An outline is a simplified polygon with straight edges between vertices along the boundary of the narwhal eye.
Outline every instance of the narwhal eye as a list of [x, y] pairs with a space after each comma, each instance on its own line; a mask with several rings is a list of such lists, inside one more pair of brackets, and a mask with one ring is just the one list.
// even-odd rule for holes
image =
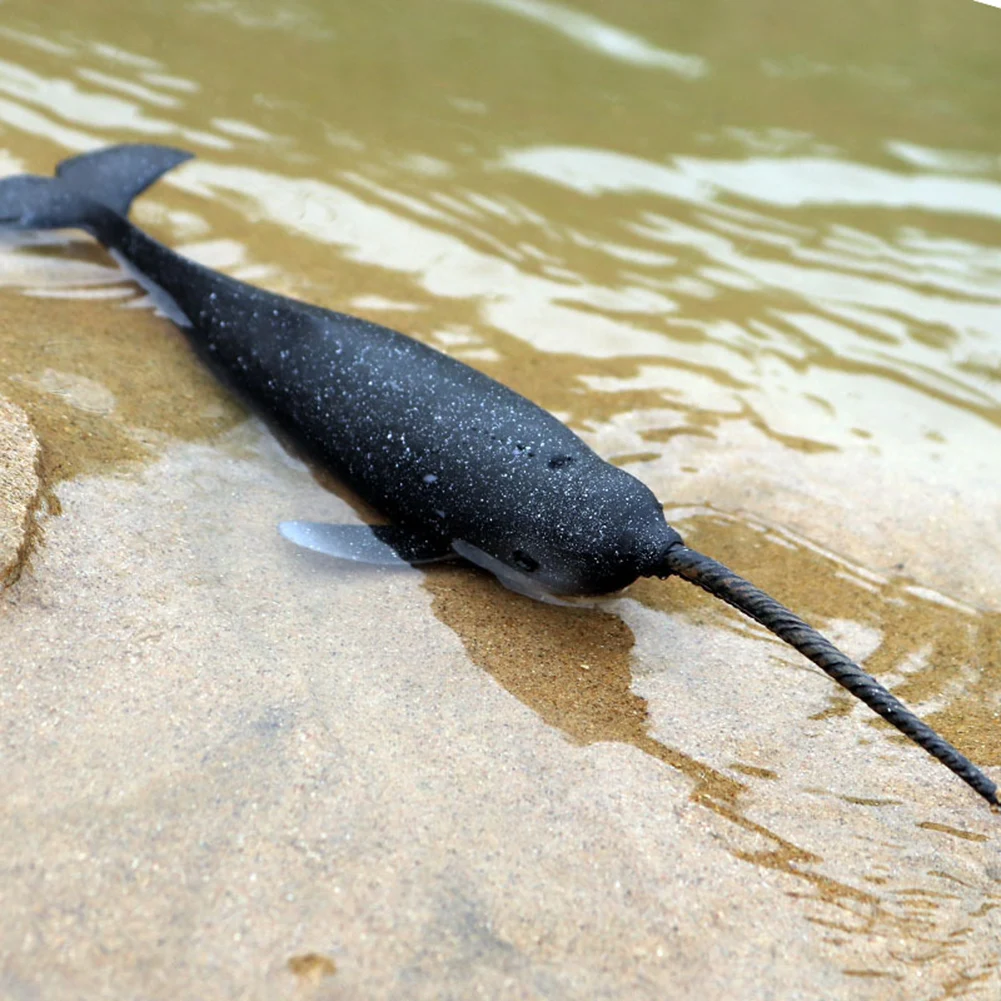
[[532, 573], [538, 570], [539, 564], [535, 559], [520, 550], [515, 550], [512, 555], [512, 563], [521, 570]]

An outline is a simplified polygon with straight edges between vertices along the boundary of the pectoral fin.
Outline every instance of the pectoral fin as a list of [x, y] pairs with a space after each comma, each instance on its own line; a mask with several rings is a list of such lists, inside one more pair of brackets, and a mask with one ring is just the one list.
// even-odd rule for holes
[[579, 604], [564, 599], [550, 592], [541, 581], [534, 579], [527, 573], [511, 567], [480, 549], [460, 539], [451, 541], [454, 552], [475, 565], [493, 574], [503, 586], [509, 590], [541, 602], [562, 606], [569, 606]]
[[412, 565], [442, 561], [456, 556], [447, 540], [424, 537], [402, 526], [388, 525], [344, 525], [297, 521], [292, 521], [279, 524], [279, 531], [285, 538], [299, 546], [345, 560], [383, 566]]

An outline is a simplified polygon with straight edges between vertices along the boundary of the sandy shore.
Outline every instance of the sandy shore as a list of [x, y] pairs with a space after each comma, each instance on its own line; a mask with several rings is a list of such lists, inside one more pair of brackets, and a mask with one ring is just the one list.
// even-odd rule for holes
[[[531, 603], [464, 569], [391, 573], [333, 565], [288, 548], [274, 530], [283, 516], [354, 518], [350, 507], [321, 489], [253, 423], [240, 425], [212, 445], [172, 444], [152, 464], [60, 484], [61, 517], [49, 519], [30, 572], [3, 596], [4, 671], [3, 878], [2, 982], [7, 996], [150, 998], [398, 997], [587, 998], [738, 997], [929, 998], [960, 981], [986, 999], [998, 981], [997, 818], [935, 762], [891, 737], [789, 652], [678, 584], [645, 583], [599, 612], [556, 609]], [[756, 545], [766, 566], [786, 555], [808, 583], [831, 571], [822, 558], [762, 535]], [[878, 644], [878, 633], [844, 619], [836, 637], [860, 653]], [[703, 514], [686, 519], [707, 540], [725, 530]], [[912, 596], [916, 616], [942, 607]], [[971, 629], [979, 613], [947, 610]]]

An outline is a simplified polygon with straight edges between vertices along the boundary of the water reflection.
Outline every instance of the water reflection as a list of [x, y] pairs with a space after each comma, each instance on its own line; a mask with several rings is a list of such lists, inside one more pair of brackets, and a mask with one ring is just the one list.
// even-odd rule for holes
[[[228, 139], [196, 129], [186, 128], [148, 114], [139, 101], [149, 102], [148, 89], [115, 77], [109, 89], [107, 74], [91, 75], [89, 82], [106, 88], [104, 92], [88, 90], [65, 78], [45, 76], [8, 60], [0, 60], [0, 93], [8, 98], [0, 103], [0, 118], [11, 126], [47, 136], [78, 151], [98, 146], [100, 141], [81, 135], [80, 128], [121, 128], [145, 137], [159, 137], [160, 141], [180, 141], [220, 149], [230, 148]], [[176, 109], [180, 102], [172, 96], [154, 95], [158, 106], [166, 111]], [[107, 91], [120, 91], [124, 89], [140, 101], [128, 100]], [[59, 120], [72, 122], [75, 128], [69, 129], [59, 124]], [[45, 114], [57, 121], [46, 120]]]
[[682, 54], [656, 47], [640, 37], [567, 5], [544, 0], [477, 0], [479, 2], [516, 15], [549, 28], [591, 51], [635, 66], [668, 70], [684, 77], [697, 78], [707, 73], [708, 68], [705, 60], [698, 56]]
[[[998, 423], [997, 370], [1000, 361], [993, 333], [1001, 259], [989, 244], [910, 226], [889, 232], [837, 213], [862, 209], [998, 219], [1000, 184], [970, 175], [979, 162], [966, 163], [964, 176], [947, 176], [926, 146], [918, 157], [941, 173], [905, 173], [821, 155], [750, 155], [741, 161], [678, 155], [659, 161], [610, 149], [566, 145], [508, 147], [494, 162], [474, 164], [454, 151], [403, 151], [389, 160], [372, 157], [349, 170], [303, 174], [269, 155], [269, 167], [215, 162], [204, 152], [260, 143], [274, 134], [236, 115], [213, 115], [200, 121], [189, 95], [198, 86], [114, 45], [77, 46], [78, 62], [91, 53], [98, 65], [76, 65], [76, 81], [8, 59], [0, 63], [0, 118], [16, 129], [78, 151], [99, 145], [108, 130], [202, 146], [203, 157], [164, 183], [338, 251], [341, 260], [394, 273], [411, 286], [411, 295], [391, 297], [414, 306], [427, 296], [472, 304], [483, 358], [513, 359], [510, 337], [548, 354], [573, 355], [593, 391], [602, 378], [584, 360], [636, 358], [644, 387], [693, 415], [715, 409], [716, 419], [747, 420], [788, 448], [845, 448], [862, 432], [875, 448], [889, 448], [916, 426], [909, 413], [921, 407], [928, 430], [949, 438], [952, 406]], [[518, 14], [551, 21], [558, 4], [518, 5]], [[34, 47], [33, 33], [11, 30], [11, 45]], [[828, 213], [822, 225], [809, 213], [818, 206]], [[919, 155], [897, 143], [899, 155]], [[706, 378], [690, 384], [693, 368]]]
[[968, 214], [993, 219], [1001, 218], [1001, 183], [942, 175], [908, 174], [826, 157], [777, 157], [753, 156], [739, 161], [713, 160], [677, 155], [669, 166], [609, 150], [545, 146], [508, 151], [502, 161], [507, 168], [544, 178], [586, 194], [644, 192], [691, 201], [706, 201], [727, 195], [778, 208], [801, 208], [819, 205], [909, 209], [933, 212]]

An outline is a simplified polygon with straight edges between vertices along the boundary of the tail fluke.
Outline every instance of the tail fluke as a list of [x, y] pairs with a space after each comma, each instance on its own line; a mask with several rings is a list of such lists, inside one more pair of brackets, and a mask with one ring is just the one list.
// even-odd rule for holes
[[19, 175], [0, 180], [0, 227], [22, 230], [68, 228], [89, 228], [102, 210], [103, 206], [56, 179], [29, 175]]
[[55, 179], [23, 174], [0, 180], [0, 225], [17, 229], [89, 228], [110, 211], [119, 216], [127, 215], [132, 200], [170, 169], [190, 158], [193, 154], [167, 147], [135, 144], [112, 147], [74, 157], [59, 164]]
[[123, 216], [127, 215], [132, 201], [170, 169], [194, 157], [191, 153], [171, 147], [143, 144], [125, 144], [87, 153], [63, 161], [56, 167], [56, 176], [64, 183]]
[[666, 553], [658, 575], [664, 577], [675, 574], [697, 585], [758, 622], [821, 668], [832, 678], [913, 741], [941, 762], [994, 806], [1001, 806], [997, 785], [955, 748], [909, 710], [886, 689], [815, 630], [774, 599], [715, 560], [682, 546], [677, 546]]

